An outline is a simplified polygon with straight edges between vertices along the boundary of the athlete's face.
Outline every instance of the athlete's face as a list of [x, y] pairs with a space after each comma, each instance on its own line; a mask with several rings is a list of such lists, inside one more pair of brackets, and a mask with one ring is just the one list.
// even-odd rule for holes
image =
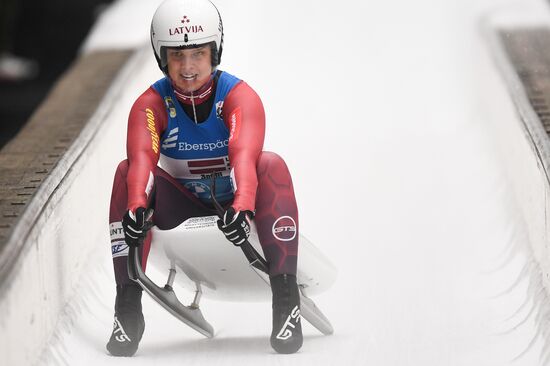
[[208, 45], [197, 48], [183, 49], [168, 48], [167, 52], [168, 74], [174, 84], [184, 92], [189, 93], [197, 90], [208, 81], [212, 72], [211, 59], [211, 47]]

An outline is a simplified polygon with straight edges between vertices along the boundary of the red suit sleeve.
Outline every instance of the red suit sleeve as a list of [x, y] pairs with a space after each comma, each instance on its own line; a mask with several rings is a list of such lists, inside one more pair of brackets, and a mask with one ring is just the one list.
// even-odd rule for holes
[[236, 211], [245, 210], [255, 211], [256, 192], [258, 183], [256, 168], [256, 163], [263, 147], [265, 132], [265, 114], [262, 102], [259, 97], [249, 85], [242, 81], [232, 89], [225, 99], [223, 107], [223, 118], [230, 132], [229, 143], [229, 158], [232, 169], [232, 175], [233, 183], [236, 189], [234, 201], [232, 205]]
[[153, 183], [154, 175], [154, 171], [159, 159], [160, 151], [160, 137], [166, 128], [167, 122], [167, 116], [162, 98], [151, 86], [137, 99], [132, 107], [129, 115], [127, 137], [127, 154], [129, 165], [127, 178], [128, 196], [128, 209], [134, 211], [139, 207], [147, 207], [147, 202]]

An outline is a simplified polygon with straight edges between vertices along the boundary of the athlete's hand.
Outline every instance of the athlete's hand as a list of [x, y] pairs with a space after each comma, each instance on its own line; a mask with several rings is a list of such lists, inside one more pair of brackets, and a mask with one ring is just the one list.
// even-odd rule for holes
[[225, 235], [227, 239], [237, 246], [239, 246], [245, 242], [250, 235], [250, 222], [254, 215], [252, 212], [247, 210], [235, 212], [234, 207], [229, 207], [225, 212], [222, 219], [218, 219], [217, 223], [219, 228]]
[[139, 207], [133, 212], [130, 210], [127, 211], [122, 220], [122, 225], [124, 232], [126, 244], [133, 247], [139, 246], [145, 237], [149, 228], [146, 224], [148, 219], [150, 218], [150, 215], [147, 215], [147, 211], [144, 207]]

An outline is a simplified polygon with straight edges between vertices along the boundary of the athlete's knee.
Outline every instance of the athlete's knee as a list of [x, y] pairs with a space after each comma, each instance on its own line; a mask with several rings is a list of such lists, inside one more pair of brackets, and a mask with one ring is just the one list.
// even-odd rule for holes
[[262, 151], [260, 154], [258, 161], [258, 165], [260, 166], [267, 165], [284, 165], [286, 168], [286, 164], [284, 160], [281, 156], [276, 153], [268, 151]]
[[117, 176], [119, 175], [125, 177], [127, 176], [129, 166], [128, 159], [124, 159], [118, 164], [115, 175]]
[[268, 173], [272, 179], [274, 178], [277, 180], [282, 179], [280, 180], [286, 181], [290, 177], [290, 173], [288, 168], [284, 160], [281, 156], [273, 152], [263, 151], [258, 159], [257, 170], [259, 174], [263, 174]]
[[114, 175], [113, 186], [113, 191], [112, 195], [116, 194], [116, 193], [120, 188], [120, 186], [125, 186], [129, 166], [128, 161], [126, 158], [125, 160], [121, 161], [118, 165]]

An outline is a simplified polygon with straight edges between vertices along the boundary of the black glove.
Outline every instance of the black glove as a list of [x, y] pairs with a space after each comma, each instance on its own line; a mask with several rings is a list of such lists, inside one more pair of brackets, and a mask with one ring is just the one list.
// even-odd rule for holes
[[146, 224], [150, 216], [149, 214], [146, 218], [147, 213], [146, 209], [142, 207], [138, 207], [134, 213], [130, 210], [127, 211], [122, 220], [122, 225], [124, 232], [126, 244], [133, 247], [139, 246], [143, 241], [147, 234], [149, 228]]
[[227, 239], [237, 246], [239, 246], [245, 242], [250, 235], [250, 222], [254, 215], [252, 212], [247, 210], [235, 212], [234, 207], [229, 207], [224, 214], [223, 218], [217, 221], [218, 228], [224, 233]]

